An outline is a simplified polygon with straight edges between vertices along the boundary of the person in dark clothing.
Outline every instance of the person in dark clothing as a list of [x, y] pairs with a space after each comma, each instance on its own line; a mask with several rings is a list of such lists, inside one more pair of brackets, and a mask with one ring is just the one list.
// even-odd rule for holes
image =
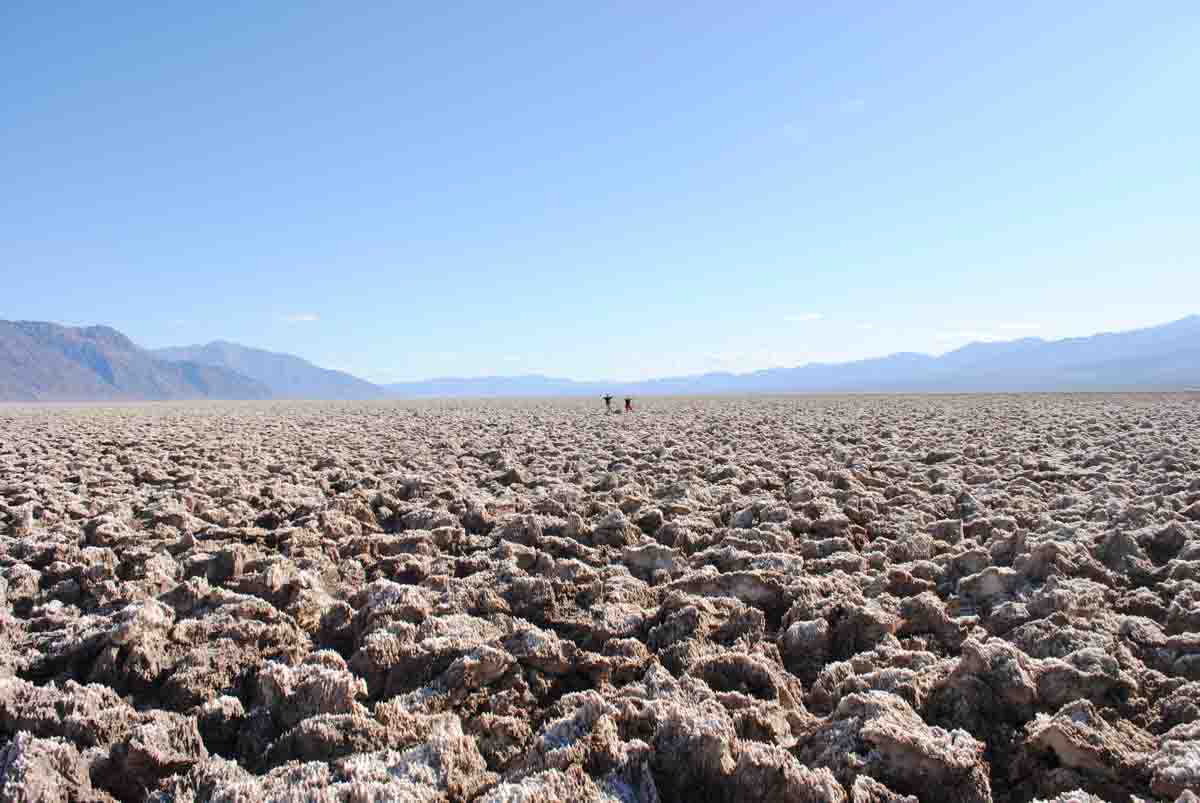
[[604, 401], [606, 407], [606, 411], [611, 412], [611, 402], [613, 397], [607, 394], [602, 397]]
[[632, 400], [629, 396], [624, 399], [624, 411], [628, 413], [633, 413]]

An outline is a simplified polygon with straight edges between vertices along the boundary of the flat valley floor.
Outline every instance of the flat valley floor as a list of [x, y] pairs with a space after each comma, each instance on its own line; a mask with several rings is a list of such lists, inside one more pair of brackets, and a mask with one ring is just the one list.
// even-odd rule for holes
[[856, 801], [1195, 800], [1200, 783], [1200, 394], [959, 396], [823, 396], [636, 399], [634, 415], [606, 414], [599, 399], [390, 403], [238, 403], [0, 406], [0, 801], [80, 801]]

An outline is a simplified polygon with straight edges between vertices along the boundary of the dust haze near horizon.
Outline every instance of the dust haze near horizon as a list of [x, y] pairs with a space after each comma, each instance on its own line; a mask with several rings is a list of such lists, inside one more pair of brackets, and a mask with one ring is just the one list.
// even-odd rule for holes
[[[430, 380], [459, 378], [470, 379], [500, 378], [518, 376], [541, 376], [578, 382], [622, 381], [635, 382], [676, 377], [699, 376], [706, 373], [724, 372], [738, 374], [773, 368], [794, 368], [815, 363], [839, 364], [865, 358], [882, 357], [906, 352], [942, 356], [965, 344], [955, 341], [953, 346], [940, 346], [921, 353], [899, 344], [885, 353], [856, 355], [842, 359], [801, 358], [798, 362], [786, 362], [786, 356], [779, 352], [769, 352], [764, 355], [740, 355], [747, 359], [728, 359], [711, 361], [715, 366], [673, 374], [610, 376], [571, 376], [536, 370], [510, 371], [511, 365], [502, 363], [489, 373], [472, 376], [460, 376], [447, 374], [418, 377], [412, 380], [393, 379], [385, 373], [376, 378], [368, 374], [355, 375], [362, 379], [382, 385], [407, 381], [420, 382]], [[962, 336], [971, 338], [965, 343], [987, 343], [1012, 342], [1020, 339], [1031, 338], [1052, 342], [1068, 338], [1090, 338], [1112, 332], [1085, 332], [1064, 334], [1054, 337], [1045, 337], [1040, 326], [1007, 324], [996, 327], [995, 332], [963, 331]], [[1147, 327], [1131, 327], [1113, 331], [1121, 334]], [[1156, 321], [1150, 327], [1169, 325], [1174, 322]], [[346, 370], [335, 365], [322, 365], [318, 367], [338, 370]], [[934, 336], [935, 341], [949, 342], [953, 338]]]
[[1165, 323], [1196, 311], [1199, 173], [1200, 113], [1190, 99], [1200, 70], [1200, 13], [1193, 4], [1062, 3], [1052, 8], [803, 11], [782, 3], [737, 10], [715, 3], [653, 16], [631, 3], [592, 8], [340, 9], [289, 5], [80, 9], [68, 18], [55, 9], [18, 1], [0, 10], [0, 68], [10, 80], [0, 99], [0, 263], [5, 266], [0, 318], [111, 324], [149, 349], [224, 340], [295, 355], [378, 382], [453, 376], [539, 374], [576, 379], [632, 379], [850, 360], [902, 351], [940, 354], [972, 341], [1068, 337]]

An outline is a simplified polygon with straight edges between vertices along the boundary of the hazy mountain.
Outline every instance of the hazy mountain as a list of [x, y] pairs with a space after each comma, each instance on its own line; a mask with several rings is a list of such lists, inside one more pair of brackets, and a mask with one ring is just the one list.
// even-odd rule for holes
[[0, 321], [0, 401], [156, 400], [213, 398], [224, 399], [249, 399], [268, 398], [271, 392], [263, 385], [232, 371], [191, 362], [162, 360], [137, 346], [124, 335], [112, 328], [99, 326], [77, 328], [42, 322]]
[[389, 394], [383, 388], [344, 372], [321, 368], [297, 356], [252, 348], [225, 341], [216, 341], [202, 345], [158, 349], [154, 353], [161, 358], [173, 360], [185, 360], [235, 371], [267, 386], [275, 398], [337, 400], [386, 398]]
[[723, 372], [631, 382], [582, 381], [542, 376], [443, 378], [379, 386], [343, 372], [320, 368], [298, 357], [218, 341], [205, 345], [145, 351], [116, 330], [103, 326], [72, 328], [38, 322], [0, 322], [0, 400], [77, 400], [243, 398], [359, 399], [547, 396], [654, 395], [777, 392], [951, 392], [1200, 388], [1200, 314], [1163, 325], [1131, 331], [1049, 341], [1037, 338], [971, 344], [938, 357], [907, 352], [845, 363], [816, 363], [737, 374]]
[[1200, 388], [1200, 314], [1166, 324], [1137, 330], [1049, 341], [1033, 337], [1004, 342], [973, 343], [937, 357], [909, 352], [844, 363], [812, 363], [793, 368], [776, 368], [742, 374], [714, 373], [631, 382], [607, 381], [582, 382], [538, 376], [464, 379], [444, 378], [385, 386], [396, 395], [404, 398], [575, 395], [646, 395], [775, 392], [955, 392]]

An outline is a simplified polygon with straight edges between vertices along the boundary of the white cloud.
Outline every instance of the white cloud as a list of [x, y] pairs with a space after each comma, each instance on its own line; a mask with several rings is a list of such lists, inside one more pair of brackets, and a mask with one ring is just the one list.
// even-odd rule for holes
[[784, 318], [786, 321], [796, 323], [817, 321], [824, 318], [824, 315], [820, 313], [804, 313], [798, 314], [785, 315]]
[[312, 313], [294, 313], [283, 316], [285, 321], [291, 323], [306, 323], [319, 321], [319, 315]]
[[1032, 331], [1041, 329], [1041, 324], [1028, 322], [1009, 322], [997, 324], [994, 328], [1005, 331]]

